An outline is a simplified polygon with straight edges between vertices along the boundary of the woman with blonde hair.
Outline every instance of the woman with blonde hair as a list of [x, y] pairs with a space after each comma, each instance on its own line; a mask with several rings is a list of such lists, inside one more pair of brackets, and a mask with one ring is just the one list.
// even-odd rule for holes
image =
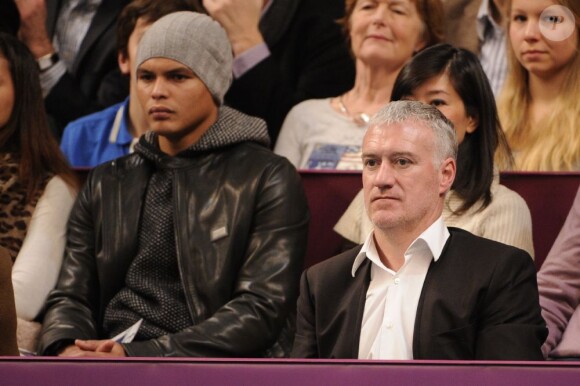
[[508, 140], [514, 154], [516, 170], [533, 171], [557, 171], [580, 170], [580, 129], [578, 120], [580, 116], [580, 56], [579, 52], [580, 30], [580, 2], [576, 0], [511, 0], [509, 6], [509, 47], [508, 51], [510, 70], [499, 103], [500, 118]]

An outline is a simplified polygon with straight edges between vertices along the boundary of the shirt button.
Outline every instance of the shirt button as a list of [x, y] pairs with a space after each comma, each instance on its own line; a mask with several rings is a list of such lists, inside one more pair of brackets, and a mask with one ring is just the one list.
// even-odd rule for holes
[[398, 277], [394, 279], [394, 283], [395, 285], [399, 285], [400, 283], [400, 277], [399, 279]]
[[393, 326], [393, 325], [390, 319], [387, 319], [386, 322], [385, 326], [387, 329], [391, 329]]

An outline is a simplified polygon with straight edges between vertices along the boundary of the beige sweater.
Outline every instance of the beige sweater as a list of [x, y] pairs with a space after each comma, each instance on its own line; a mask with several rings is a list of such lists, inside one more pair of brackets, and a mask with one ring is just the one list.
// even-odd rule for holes
[[[525, 200], [515, 192], [499, 184], [496, 179], [491, 187], [492, 201], [485, 209], [477, 211], [481, 204], [477, 203], [466, 212], [461, 215], [456, 215], [451, 211], [460, 207], [462, 200], [452, 191], [447, 194], [443, 211], [443, 218], [447, 226], [457, 227], [468, 231], [476, 235], [517, 247], [526, 251], [534, 258], [531, 215]], [[363, 192], [360, 191], [333, 229], [347, 239], [358, 244], [363, 244], [373, 227], [364, 207]]]

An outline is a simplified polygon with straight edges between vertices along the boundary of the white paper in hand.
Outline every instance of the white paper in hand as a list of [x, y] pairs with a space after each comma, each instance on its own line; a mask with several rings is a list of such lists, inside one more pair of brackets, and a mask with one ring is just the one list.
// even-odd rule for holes
[[115, 342], [120, 343], [128, 343], [132, 342], [136, 335], [143, 321], [143, 319], [141, 319], [124, 331], [112, 338]]

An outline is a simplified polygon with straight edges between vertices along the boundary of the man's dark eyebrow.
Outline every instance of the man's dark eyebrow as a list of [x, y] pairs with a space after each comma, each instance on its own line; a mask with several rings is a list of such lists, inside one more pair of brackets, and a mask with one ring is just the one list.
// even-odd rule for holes
[[168, 75], [175, 74], [181, 74], [194, 75], [193, 71], [190, 69], [186, 67], [181, 67], [177, 68], [171, 69], [165, 72], [165, 74], [170, 74]]

